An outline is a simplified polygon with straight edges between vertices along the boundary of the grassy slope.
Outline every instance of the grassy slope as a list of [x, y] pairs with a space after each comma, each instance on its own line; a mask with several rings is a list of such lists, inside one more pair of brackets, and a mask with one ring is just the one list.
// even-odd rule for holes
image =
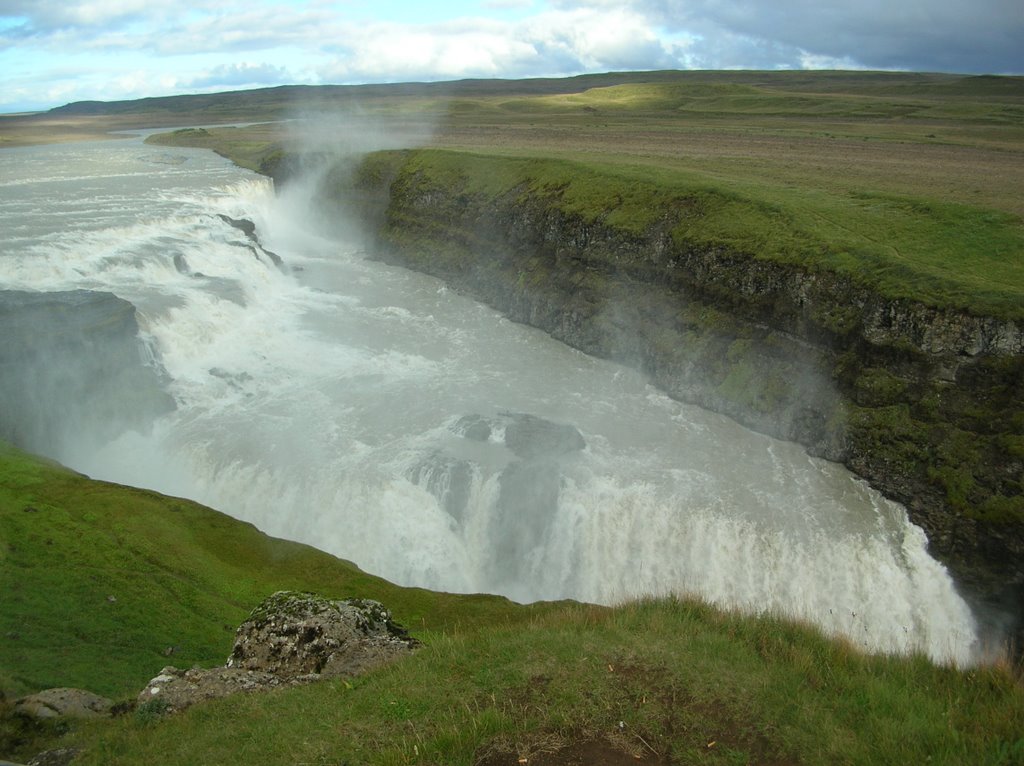
[[934, 201], [867, 192], [827, 195], [803, 189], [776, 189], [753, 184], [718, 181], [692, 173], [645, 166], [559, 160], [540, 161], [491, 155], [433, 151], [419, 153], [405, 171], [422, 171], [469, 195], [490, 198], [524, 190], [552, 198], [558, 208], [638, 234], [665, 221], [672, 222], [671, 235], [678, 241], [697, 247], [721, 246], [755, 257], [838, 271], [890, 298], [913, 298], [931, 305], [963, 308], [983, 314], [1024, 318], [1024, 224], [1012, 214]]
[[261, 599], [278, 589], [314, 590], [336, 597], [358, 596], [379, 599], [394, 609], [411, 628], [422, 630], [450, 628], [460, 621], [489, 620], [497, 616], [526, 618], [530, 610], [513, 609], [507, 600], [495, 597], [454, 597], [395, 586], [310, 547], [267, 537], [254, 527], [186, 500], [170, 499], [148, 491], [93, 481], [60, 467], [49, 465], [0, 445], [0, 656], [0, 689], [12, 695], [53, 686], [79, 686], [112, 696], [138, 691], [164, 664], [222, 664], [229, 653], [235, 628]]
[[[523, 607], [495, 597], [455, 596], [397, 588], [317, 551], [263, 536], [252, 527], [189, 502], [90, 480], [5, 447], [0, 454], [0, 591], [4, 596], [0, 630], [0, 681], [8, 694], [53, 684], [79, 685], [117, 696], [129, 696], [165, 664], [221, 664], [231, 644], [230, 630], [264, 594], [286, 587], [380, 598], [427, 643], [422, 652], [366, 677], [205, 704], [160, 722], [140, 710], [100, 723], [75, 725], [65, 734], [46, 728], [20, 747], [0, 737], [0, 758], [55, 744], [83, 747], [80, 764], [307, 763], [466, 764], [488, 756], [492, 763], [542, 762], [543, 751], [590, 742], [662, 763], [925, 763], [1009, 763], [1024, 755], [1024, 689], [1007, 670], [992, 668], [963, 672], [934, 666], [919, 657], [902, 660], [864, 657], [844, 643], [824, 640], [815, 631], [771, 618], [739, 618], [689, 601], [657, 601], [612, 609], [570, 604]], [[26, 734], [0, 716], [0, 735]], [[170, 644], [179, 647], [170, 659], [161, 653]]]

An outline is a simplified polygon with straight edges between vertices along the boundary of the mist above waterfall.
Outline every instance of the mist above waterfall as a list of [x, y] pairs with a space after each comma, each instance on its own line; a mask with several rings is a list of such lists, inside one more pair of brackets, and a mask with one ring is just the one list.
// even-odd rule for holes
[[[105, 290], [131, 301], [165, 371], [175, 410], [74, 455], [73, 467], [99, 477], [191, 497], [281, 536], [313, 544], [396, 582], [449, 591], [502, 593], [522, 601], [565, 597], [608, 604], [645, 595], [695, 594], [724, 607], [792, 614], [876, 651], [924, 651], [939, 659], [968, 663], [979, 651], [973, 618], [943, 567], [928, 556], [924, 537], [903, 511], [837, 465], [810, 458], [800, 447], [751, 432], [723, 417], [673, 401], [629, 369], [586, 356], [448, 290], [438, 280], [363, 259], [360, 241], [314, 204], [315, 171], [275, 195], [270, 183], [203, 152], [182, 152], [179, 164], [155, 162], [162, 150], [134, 143], [42, 148], [13, 156], [0, 189], [0, 209], [25, 223], [1, 234], [5, 264], [2, 287], [26, 290]], [[249, 241], [219, 215], [252, 221], [261, 244], [281, 256], [285, 269], [254, 256]]]
[[374, 112], [371, 106], [355, 99], [345, 108], [336, 105], [329, 109], [297, 111], [290, 116], [282, 143], [287, 151], [290, 165], [285, 182], [277, 186], [277, 201], [282, 215], [291, 218], [294, 225], [338, 238], [350, 244], [363, 241], [363, 221], [353, 213], [355, 200], [338, 198], [351, 196], [352, 175], [365, 155], [377, 151], [410, 148], [428, 144], [434, 135], [440, 115], [428, 111], [416, 112], [400, 111], [384, 113]]

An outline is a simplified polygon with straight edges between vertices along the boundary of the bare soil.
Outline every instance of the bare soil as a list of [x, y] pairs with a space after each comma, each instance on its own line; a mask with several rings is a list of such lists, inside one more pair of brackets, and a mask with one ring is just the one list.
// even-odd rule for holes
[[584, 739], [567, 744], [557, 750], [526, 755], [507, 750], [489, 753], [474, 762], [476, 766], [576, 766], [633, 766], [637, 764], [663, 764], [667, 766], [670, 762], [666, 757], [648, 752], [627, 752], [603, 739]]
[[1024, 217], [1024, 151], [1010, 149], [1001, 142], [964, 139], [954, 133], [944, 137], [941, 130], [924, 125], [902, 139], [857, 134], [864, 126], [851, 126], [844, 133], [842, 125], [823, 125], [818, 133], [720, 125], [691, 127], [679, 122], [636, 129], [637, 125], [483, 125], [453, 126], [438, 132], [433, 140], [438, 146], [486, 150], [540, 151], [548, 155], [592, 155], [595, 159], [676, 167], [741, 180], [765, 180], [794, 186], [835, 190], [836, 186], [914, 196], [921, 195], [987, 207]]

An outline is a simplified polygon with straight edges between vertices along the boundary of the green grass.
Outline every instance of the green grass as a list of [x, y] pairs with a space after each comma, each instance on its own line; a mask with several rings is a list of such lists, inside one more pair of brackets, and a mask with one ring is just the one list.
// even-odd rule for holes
[[687, 600], [644, 601], [613, 608], [566, 603], [520, 606], [496, 597], [447, 595], [396, 587], [314, 549], [265, 537], [251, 526], [187, 501], [97, 482], [6, 447], [0, 451], [0, 687], [8, 697], [49, 685], [81, 686], [121, 698], [132, 697], [163, 665], [222, 665], [235, 627], [264, 595], [281, 588], [311, 589], [328, 595], [378, 597], [426, 644], [422, 651], [363, 677], [205, 703], [168, 718], [143, 707], [103, 722], [31, 727], [0, 710], [0, 756], [27, 758], [44, 747], [78, 746], [80, 764], [437, 764], [512, 763], [560, 749], [568, 753], [589, 743], [663, 763], [857, 763], [1013, 764], [1024, 755], [1024, 686], [1005, 666], [963, 671], [935, 666], [923, 658], [867, 657], [844, 642], [824, 639], [816, 630], [772, 617], [742, 617]]
[[[431, 145], [454, 151], [419, 153], [407, 168], [434, 174], [436, 182], [487, 197], [523, 190], [553, 198], [562, 209], [636, 234], [671, 218], [675, 240], [693, 247], [723, 247], [741, 254], [839, 272], [889, 298], [905, 298], [999, 317], [1024, 318], [1024, 119], [1024, 78], [888, 73], [814, 72], [656, 72], [615, 74], [565, 80], [465, 83], [439, 88], [364, 91], [359, 109], [405, 126], [433, 124]], [[149, 140], [212, 148], [248, 168], [270, 169], [283, 152], [301, 152], [301, 123], [285, 129], [266, 124], [254, 127], [178, 132]], [[236, 105], [280, 107], [282, 90], [233, 97]], [[301, 91], [321, 108], [342, 105], [340, 91]]]
[[130, 716], [80, 733], [84, 764], [145, 763], [257, 763], [474, 764], [483, 754], [509, 752], [508, 764], [581, 741], [605, 740], [621, 751], [639, 756], [659, 755], [672, 763], [1010, 764], [1023, 753], [1024, 694], [1009, 674], [989, 668], [962, 674], [916, 658], [900, 661], [863, 657], [842, 644], [826, 642], [813, 632], [775, 619], [741, 619], [693, 603], [664, 600], [605, 610], [581, 606], [567, 607], [515, 627], [483, 626], [470, 633], [431, 634], [419, 654], [363, 678], [211, 703], [155, 723]]

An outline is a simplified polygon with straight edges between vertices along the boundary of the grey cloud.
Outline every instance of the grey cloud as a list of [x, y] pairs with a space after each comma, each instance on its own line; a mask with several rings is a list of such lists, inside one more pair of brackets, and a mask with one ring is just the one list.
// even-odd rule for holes
[[[757, 45], [764, 51], [774, 49], [778, 65], [785, 65], [801, 52], [837, 59], [847, 59], [871, 68], [891, 68], [934, 71], [1024, 73], [1024, 8], [1019, 0], [864, 0], [854, 3], [831, 0], [776, 0], [770, 4], [748, 0], [638, 0], [632, 5], [665, 28], [699, 34], [703, 38], [695, 47], [710, 59], [723, 38], [731, 42], [726, 48], [748, 46], [753, 54]], [[716, 66], [727, 66], [726, 62], [711, 62]]]

